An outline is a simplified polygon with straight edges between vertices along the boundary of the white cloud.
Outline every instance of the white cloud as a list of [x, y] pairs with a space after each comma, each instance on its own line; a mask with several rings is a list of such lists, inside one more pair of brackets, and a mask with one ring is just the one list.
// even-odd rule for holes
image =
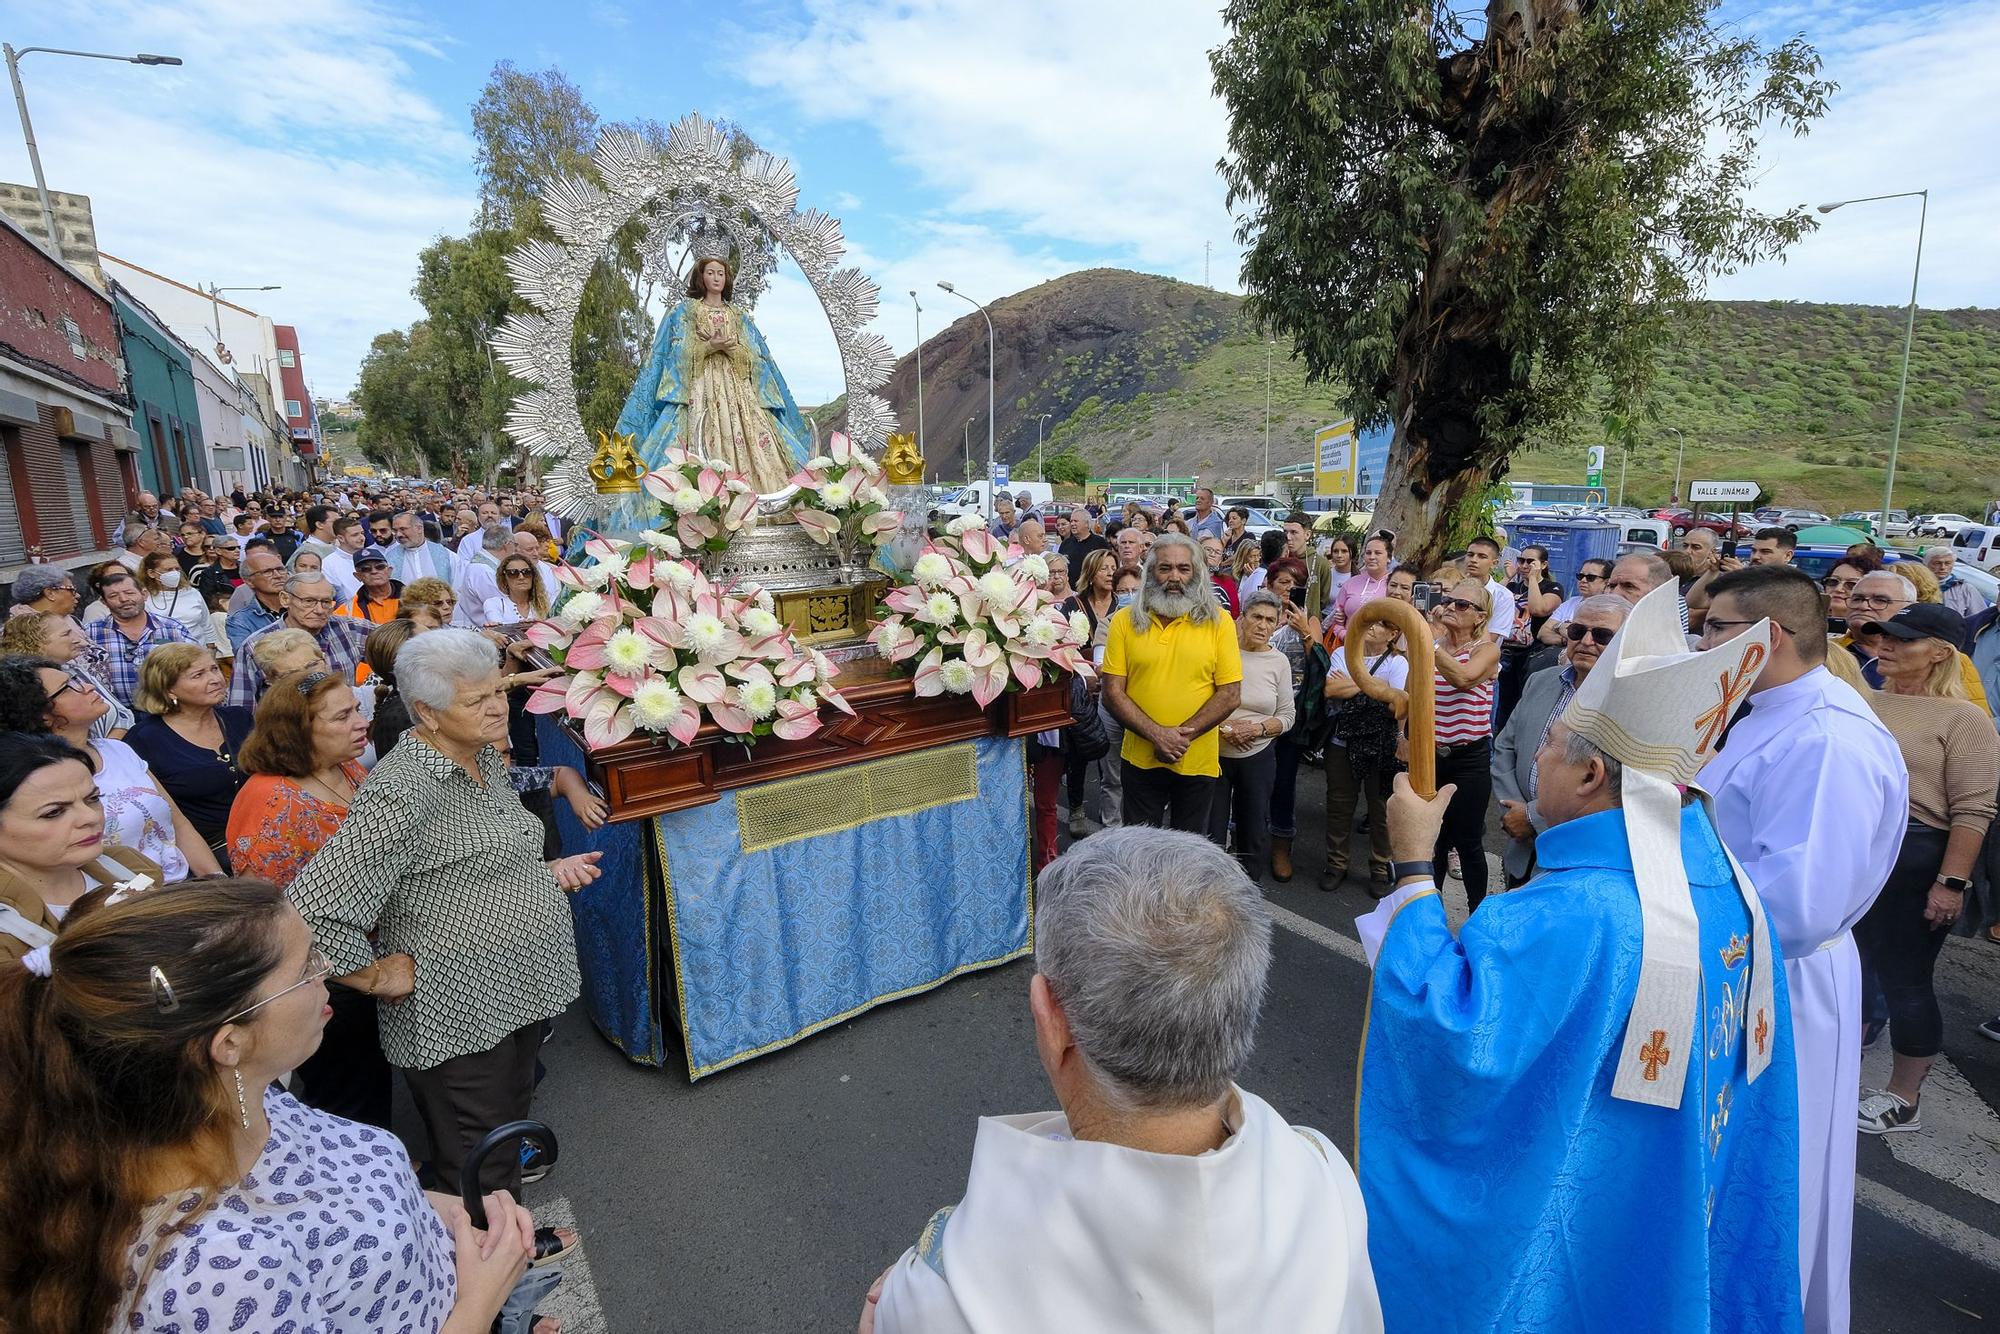
[[[1992, 98], [1989, 53], [2000, 41], [2000, 2], [1984, 0], [1896, 11], [1817, 8], [1806, 13], [1775, 11], [1753, 15], [1758, 25], [1787, 34], [1802, 27], [1824, 56], [1824, 74], [1842, 86], [1807, 138], [1767, 137], [1762, 157], [1768, 168], [1753, 193], [1753, 202], [1767, 210], [1925, 188], [1931, 191], [1919, 300], [1927, 309], [2000, 304], [2000, 183], [1992, 169], [1994, 146], [2000, 143], [2000, 102]], [[1759, 266], [1713, 284], [1712, 296], [1744, 299], [1788, 299], [1898, 305], [1908, 302], [1920, 201], [1908, 199], [1850, 206], [1822, 218], [1820, 229], [1792, 248], [1784, 263]]]
[[[437, 58], [430, 35], [372, 0], [305, 0], [276, 8], [234, 0], [190, 0], [170, 5], [88, 0], [64, 8], [64, 32], [16, 33], [15, 40], [61, 45], [72, 30], [114, 33], [123, 49], [160, 51], [184, 58], [183, 69], [145, 68], [31, 55], [22, 68], [51, 187], [91, 195], [101, 248], [186, 283], [280, 284], [283, 290], [252, 298], [273, 319], [298, 326], [307, 374], [316, 392], [344, 395], [372, 336], [415, 319], [419, 309], [409, 293], [417, 252], [439, 232], [463, 230], [471, 217], [470, 141], [459, 120], [416, 91], [409, 61]], [[0, 146], [0, 173], [17, 182], [31, 179], [20, 145]]]
[[905, 3], [810, 0], [804, 29], [752, 38], [758, 45], [744, 65], [746, 75], [815, 119], [873, 124], [890, 154], [941, 195], [938, 214], [1008, 220], [1026, 234], [1128, 253], [1133, 262], [1192, 279], [1201, 275], [1204, 242], [1214, 243], [1217, 285], [1234, 285], [1235, 250], [1215, 164], [1225, 148], [1226, 121], [1210, 90], [1207, 53], [1225, 34], [1213, 7], [1132, 0], [1084, 4], [1047, 0], [993, 6], [980, 0], [921, 0]]

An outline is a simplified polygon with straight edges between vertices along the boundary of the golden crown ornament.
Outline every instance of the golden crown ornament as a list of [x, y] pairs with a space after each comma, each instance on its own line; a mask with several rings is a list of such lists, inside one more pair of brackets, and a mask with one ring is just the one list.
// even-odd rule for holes
[[636, 437], [630, 433], [614, 434], [600, 430], [598, 447], [591, 457], [587, 470], [599, 495], [639, 494], [646, 469], [636, 450]]

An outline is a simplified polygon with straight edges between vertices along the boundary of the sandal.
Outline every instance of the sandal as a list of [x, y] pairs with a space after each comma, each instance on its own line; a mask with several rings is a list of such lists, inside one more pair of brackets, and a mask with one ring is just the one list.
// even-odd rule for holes
[[534, 1255], [529, 1267], [537, 1268], [563, 1260], [580, 1248], [582, 1244], [580, 1233], [568, 1227], [537, 1227], [534, 1236]]

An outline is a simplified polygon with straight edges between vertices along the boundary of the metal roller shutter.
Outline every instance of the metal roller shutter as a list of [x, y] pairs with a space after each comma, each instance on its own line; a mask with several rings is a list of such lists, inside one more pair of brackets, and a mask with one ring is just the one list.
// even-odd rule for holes
[[0, 565], [24, 563], [27, 556], [19, 509], [13, 489], [9, 451], [18, 447], [16, 432], [0, 432]]

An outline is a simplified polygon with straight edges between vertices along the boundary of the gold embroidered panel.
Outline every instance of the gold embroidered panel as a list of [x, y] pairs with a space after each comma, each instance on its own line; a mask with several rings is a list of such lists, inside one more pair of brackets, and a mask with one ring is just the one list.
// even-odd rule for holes
[[968, 742], [860, 763], [825, 773], [780, 780], [737, 792], [736, 804], [741, 852], [755, 852], [799, 840], [848, 830], [873, 821], [978, 798], [977, 744]]

